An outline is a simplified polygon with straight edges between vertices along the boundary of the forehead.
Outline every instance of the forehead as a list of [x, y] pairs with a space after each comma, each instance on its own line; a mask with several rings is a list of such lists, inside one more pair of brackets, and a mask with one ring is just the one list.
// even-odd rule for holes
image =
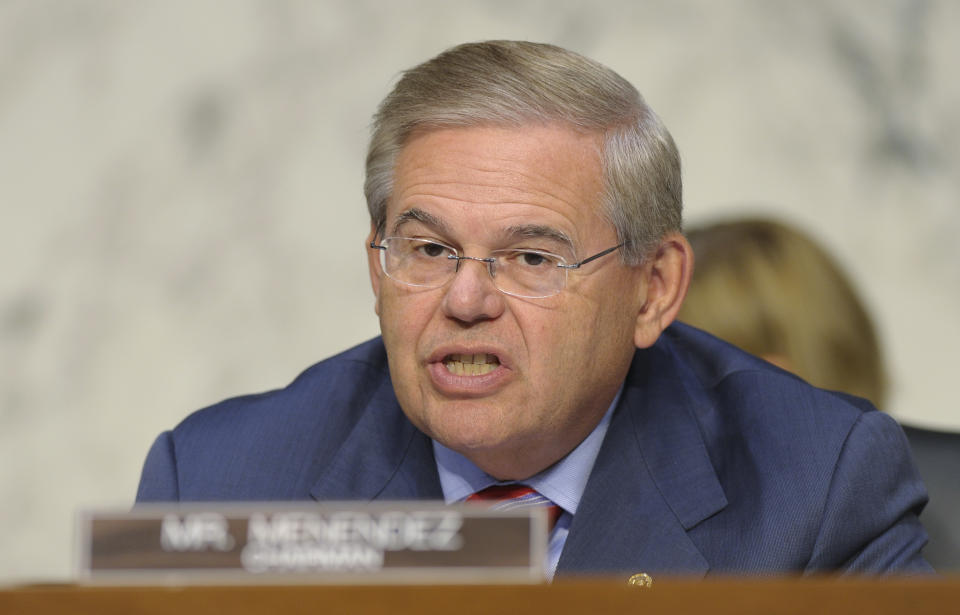
[[570, 235], [601, 231], [607, 224], [601, 213], [603, 182], [599, 136], [556, 125], [536, 125], [521, 127], [494, 127], [490, 126], [437, 129], [419, 133], [410, 139], [398, 157], [394, 178], [394, 189], [387, 208], [387, 227], [392, 230], [411, 208], [428, 212], [452, 228], [475, 231], [478, 225], [490, 229], [520, 225], [543, 224]]

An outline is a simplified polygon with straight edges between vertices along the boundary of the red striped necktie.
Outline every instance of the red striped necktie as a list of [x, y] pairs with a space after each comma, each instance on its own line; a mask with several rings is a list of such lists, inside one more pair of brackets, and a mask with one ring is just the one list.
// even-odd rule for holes
[[476, 502], [490, 502], [492, 510], [508, 510], [518, 508], [541, 506], [547, 508], [549, 528], [551, 531], [562, 513], [562, 509], [547, 498], [528, 486], [520, 484], [510, 484], [508, 485], [496, 485], [488, 487], [467, 497], [465, 501]]

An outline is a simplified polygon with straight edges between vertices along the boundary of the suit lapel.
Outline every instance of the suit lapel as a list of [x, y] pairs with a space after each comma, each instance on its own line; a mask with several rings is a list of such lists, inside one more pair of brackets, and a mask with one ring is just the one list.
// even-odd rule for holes
[[399, 407], [389, 377], [384, 377], [354, 428], [324, 473], [311, 490], [309, 495], [317, 500], [368, 500], [443, 499], [430, 439], [412, 425]]
[[682, 573], [686, 575], [704, 575], [710, 566], [686, 532], [727, 505], [726, 499], [709, 459], [694, 415], [696, 406], [707, 402], [697, 393], [696, 380], [675, 358], [665, 339], [654, 347], [637, 353], [626, 382], [620, 405], [616, 410], [572, 524], [558, 567], [558, 574], [624, 571]]

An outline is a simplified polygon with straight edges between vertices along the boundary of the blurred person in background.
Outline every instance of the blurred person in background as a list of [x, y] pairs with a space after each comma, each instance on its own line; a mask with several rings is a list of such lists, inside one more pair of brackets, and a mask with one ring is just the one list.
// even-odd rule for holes
[[[783, 223], [761, 218], [742, 218], [688, 229], [687, 235], [694, 250], [697, 266], [679, 318], [797, 375], [815, 386], [867, 398], [882, 410], [886, 408], [888, 386], [881, 343], [869, 313], [840, 265], [809, 236]], [[960, 469], [960, 435], [904, 426], [931, 499], [921, 518], [931, 537], [923, 555], [937, 570], [960, 570], [960, 490], [956, 486], [956, 471]]]

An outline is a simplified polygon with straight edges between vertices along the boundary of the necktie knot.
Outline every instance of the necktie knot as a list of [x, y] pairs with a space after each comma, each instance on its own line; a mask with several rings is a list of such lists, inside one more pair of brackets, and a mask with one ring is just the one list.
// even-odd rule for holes
[[507, 485], [494, 485], [468, 496], [466, 501], [477, 502], [485, 502], [490, 504], [490, 508], [494, 510], [509, 510], [519, 508], [540, 506], [547, 508], [549, 529], [553, 529], [562, 512], [561, 508], [550, 500], [529, 486], [518, 484], [511, 484]]

